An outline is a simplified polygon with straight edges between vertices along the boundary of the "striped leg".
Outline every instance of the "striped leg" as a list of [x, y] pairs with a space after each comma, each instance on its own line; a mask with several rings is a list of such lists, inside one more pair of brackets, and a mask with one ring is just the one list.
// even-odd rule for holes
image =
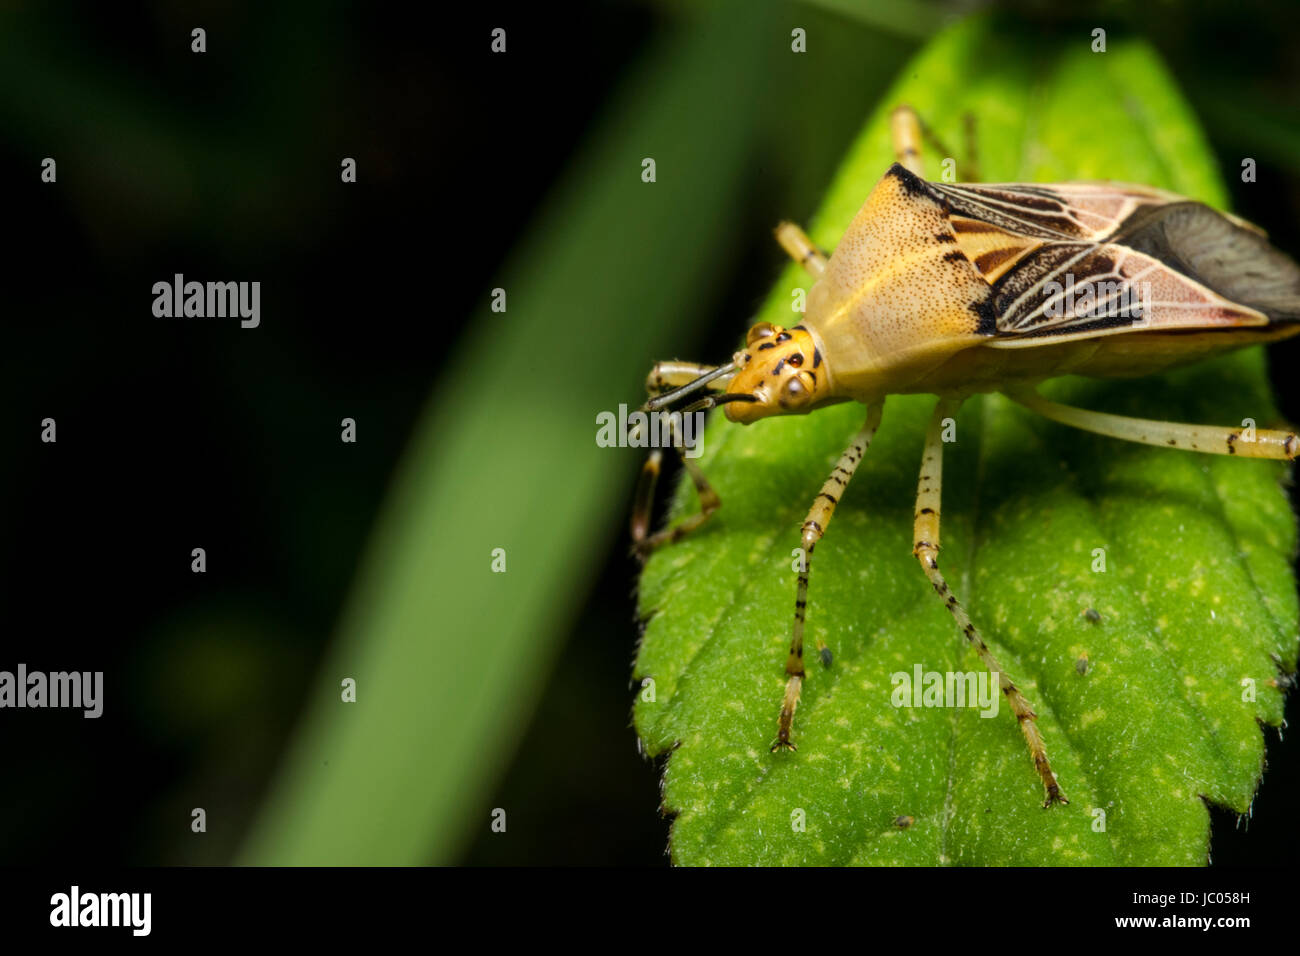
[[[899, 105], [891, 115], [891, 135], [896, 161], [919, 177], [925, 178], [920, 145], [924, 139], [941, 157], [954, 157], [953, 153], [939, 138], [932, 129], [923, 123], [916, 112], [909, 105]], [[976, 124], [974, 114], [968, 112], [963, 115], [963, 132], [966, 154], [960, 170], [960, 177], [963, 181], [978, 182], [980, 178], [976, 142]]]
[[675, 542], [700, 526], [722, 505], [720, 499], [697, 464], [685, 455], [681, 438], [671, 419], [666, 418], [671, 436], [671, 442], [694, 484], [702, 511], [686, 518], [673, 527], [665, 528], [653, 534], [648, 534], [655, 490], [662, 463], [662, 448], [652, 448], [638, 480], [630, 528], [634, 551], [643, 559], [658, 547]]
[[[646, 381], [647, 395], [657, 396], [690, 383], [716, 370], [717, 366], [673, 360], [656, 363], [648, 375]], [[725, 390], [730, 377], [724, 376], [708, 383], [706, 387], [710, 392]]]
[[[786, 664], [788, 678], [779, 724], [778, 736], [770, 749], [774, 752], [780, 749], [797, 749], [791, 739], [791, 728], [805, 674], [803, 662], [804, 631], [810, 566], [813, 550], [827, 528], [839, 499], [869, 447], [881, 419], [883, 400], [869, 405], [865, 424], [843, 453], [812, 506], [802, 527], [802, 559], [799, 570], [792, 640]], [[830, 667], [831, 651], [819, 639], [818, 644], [820, 658], [824, 666]]]
[[921, 126], [917, 114], [910, 106], [900, 105], [893, 110], [890, 121], [891, 135], [896, 161], [918, 177], [925, 179], [924, 168], [920, 153], [921, 137]]
[[[720, 499], [695, 462], [685, 456], [681, 439], [670, 418], [666, 418], [671, 436], [671, 442], [694, 484], [701, 504], [701, 512], [689, 517], [673, 527], [649, 535], [655, 489], [662, 466], [662, 448], [652, 448], [639, 476], [630, 525], [634, 550], [642, 559], [658, 547], [676, 541], [704, 523], [721, 505]], [[656, 364], [647, 377], [646, 388], [652, 399], [640, 410], [648, 412], [656, 401], [672, 400], [669, 393], [697, 386], [712, 392], [724, 391], [731, 376], [720, 367], [680, 361], [664, 361]]]
[[1292, 461], [1300, 452], [1300, 442], [1294, 432], [1277, 430], [1183, 424], [1127, 417], [1081, 409], [1048, 401], [1030, 390], [1005, 393], [1013, 400], [1047, 418], [1075, 428], [1129, 441], [1208, 453]]
[[981, 182], [981, 177], [978, 159], [976, 115], [972, 112], [966, 112], [963, 116], [964, 145], [967, 153], [965, 167], [962, 171], [962, 179], [967, 182]]
[[985, 665], [999, 680], [1001, 689], [1016, 717], [1029, 748], [1034, 765], [1044, 784], [1046, 797], [1043, 807], [1049, 807], [1054, 803], [1068, 803], [1057, 782], [1049, 762], [1042, 736], [1036, 725], [1036, 715], [1023, 695], [999, 665], [964, 609], [947, 584], [938, 566], [937, 555], [940, 548], [940, 517], [943, 446], [941, 438], [944, 419], [955, 416], [962, 400], [940, 399], [936, 406], [927, 432], [918, 487], [914, 528], [914, 552], [938, 596], [942, 599], [966, 638], [975, 649]]
[[799, 225], [785, 220], [774, 230], [777, 241], [792, 259], [803, 267], [814, 279], [821, 277], [827, 265], [828, 259], [825, 253], [819, 249]]

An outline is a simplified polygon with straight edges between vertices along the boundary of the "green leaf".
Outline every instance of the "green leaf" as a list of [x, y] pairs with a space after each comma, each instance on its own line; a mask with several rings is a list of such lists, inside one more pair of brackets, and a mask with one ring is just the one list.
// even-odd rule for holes
[[[971, 709], [893, 707], [891, 673], [983, 670], [911, 556], [913, 506], [923, 437], [932, 397], [891, 397], [878, 436], [841, 503], [812, 564], [808, 640], [825, 639], [836, 655], [831, 670], [811, 669], [795, 722], [798, 753], [769, 754], [781, 699], [795, 584], [792, 553], [806, 509], [864, 415], [855, 403], [742, 428], [716, 416], [706, 431], [702, 463], [724, 506], [704, 529], [652, 557], [641, 579], [640, 609], [648, 620], [634, 675], [655, 682], [635, 706], [635, 725], [650, 753], [668, 753], [663, 790], [675, 861], [684, 864], [1203, 864], [1208, 857], [1209, 801], [1245, 813], [1261, 780], [1264, 724], [1280, 724], [1284, 696], [1270, 680], [1296, 660], [1295, 523], [1283, 489], [1284, 465], [1131, 445], [1047, 423], [997, 395], [968, 401], [945, 457], [944, 569], [999, 659], [1033, 704], [1069, 806], [1042, 809], [1042, 788], [1008, 707], [986, 720]], [[955, 150], [964, 110], [976, 114], [983, 179], [991, 181], [1128, 180], [1169, 188], [1222, 206], [1226, 198], [1197, 125], [1149, 46], [1111, 36], [1108, 53], [1093, 54], [1087, 31], [1054, 38], [980, 17], [941, 33], [915, 60], [866, 126], [828, 192], [811, 234], [829, 249], [890, 163], [888, 111], [908, 101]], [[1196, 422], [1274, 424], [1262, 352], [1254, 348], [1161, 377], [1135, 381], [1056, 380], [1044, 394], [1098, 410]], [[807, 280], [790, 266], [756, 318], [789, 324], [792, 289]], [[696, 509], [689, 483], [677, 489], [674, 517]], [[1096, 549], [1104, 549], [1105, 572], [1093, 571]]]

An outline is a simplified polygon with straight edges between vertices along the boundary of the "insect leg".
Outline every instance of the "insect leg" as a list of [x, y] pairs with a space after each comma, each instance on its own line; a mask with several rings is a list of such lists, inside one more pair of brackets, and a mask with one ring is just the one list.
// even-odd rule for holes
[[998, 663], [939, 570], [937, 555], [940, 548], [940, 508], [941, 502], [943, 443], [941, 438], [944, 420], [955, 416], [962, 400], [939, 399], [927, 431], [918, 487], [914, 528], [914, 553], [936, 592], [954, 618], [963, 634], [976, 651], [987, 668], [998, 677], [1002, 691], [1013, 711], [1028, 745], [1034, 765], [1045, 787], [1045, 808], [1057, 802], [1068, 803], [1060, 789], [1050, 765], [1042, 736], [1036, 725], [1036, 715], [1018, 688]]
[[1187, 424], [1132, 418], [1071, 407], [1046, 400], [1031, 389], [1006, 393], [1008, 397], [1051, 420], [1080, 429], [1124, 440], [1208, 453], [1292, 461], [1300, 452], [1300, 440], [1295, 432], [1279, 430]]
[[[648, 375], [646, 381], [647, 394], [651, 396], [658, 395], [687, 384], [715, 370], [716, 366], [674, 360], [656, 363]], [[723, 391], [727, 386], [728, 378], [724, 377], [709, 382], [705, 387], [710, 391]]]
[[[954, 157], [954, 154], [910, 106], [902, 105], [895, 109], [891, 117], [891, 131], [896, 161], [918, 176], [924, 178], [924, 165], [921, 158], [920, 145], [924, 139], [941, 157]], [[960, 171], [962, 181], [976, 182], [980, 180], [976, 148], [976, 128], [975, 115], [967, 111], [963, 116], [963, 132], [966, 157]]]
[[[803, 653], [805, 614], [807, 602], [809, 571], [813, 551], [829, 523], [839, 499], [869, 447], [880, 422], [884, 401], [868, 404], [866, 423], [842, 454], [836, 466], [824, 483], [802, 526], [802, 557], [798, 578], [792, 640], [786, 663], [788, 679], [779, 721], [778, 737], [770, 749], [774, 752], [779, 749], [797, 750], [790, 737], [794, 713], [799, 699], [804, 676]], [[830, 650], [819, 639], [818, 644], [820, 659], [825, 667], [831, 664]]]
[[963, 122], [964, 144], [966, 152], [966, 160], [965, 167], [962, 171], [962, 180], [969, 182], [980, 182], [981, 178], [978, 160], [977, 143], [977, 126], [976, 117], [973, 112], [968, 111], [963, 114]]
[[819, 278], [825, 270], [828, 259], [825, 253], [816, 246], [800, 226], [792, 222], [782, 221], [774, 231], [777, 241], [792, 259], [799, 264], [814, 278]]
[[921, 124], [916, 113], [910, 106], [900, 105], [892, 112], [890, 121], [891, 135], [896, 161], [918, 177], [925, 179], [924, 169], [920, 154], [921, 132]]
[[[691, 458], [687, 457], [673, 417], [667, 415], [662, 419], [670, 434], [670, 441], [693, 482], [700, 502], [701, 511], [674, 526], [649, 535], [654, 494], [662, 463], [662, 447], [653, 448], [646, 460], [638, 480], [630, 526], [630, 530], [635, 552], [643, 559], [658, 547], [677, 541], [704, 523], [722, 505], [719, 497], [699, 467]], [[667, 365], [686, 363], [660, 363]]]

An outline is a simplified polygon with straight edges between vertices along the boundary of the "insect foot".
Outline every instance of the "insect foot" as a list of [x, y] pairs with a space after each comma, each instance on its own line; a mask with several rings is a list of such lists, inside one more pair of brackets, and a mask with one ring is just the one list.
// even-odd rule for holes
[[1045, 753], [1035, 753], [1034, 758], [1035, 767], [1038, 771], [1044, 783], [1045, 789], [1045, 799], [1043, 805], [1044, 809], [1049, 809], [1055, 804], [1067, 805], [1069, 801], [1061, 790]]
[[1042, 780], [1045, 790], [1044, 810], [1058, 803], [1065, 805], [1069, 803], [1058, 783], [1055, 772], [1051, 768], [1042, 736], [1037, 725], [1037, 715], [1030, 707], [1014, 683], [1004, 679], [1003, 691], [1011, 704], [1029, 748], [1035, 769]]
[[791, 731], [794, 714], [798, 701], [801, 688], [802, 674], [792, 674], [788, 680], [787, 687], [779, 722], [778, 735], [769, 750], [773, 753], [782, 750], [797, 751], [798, 747], [791, 741]]

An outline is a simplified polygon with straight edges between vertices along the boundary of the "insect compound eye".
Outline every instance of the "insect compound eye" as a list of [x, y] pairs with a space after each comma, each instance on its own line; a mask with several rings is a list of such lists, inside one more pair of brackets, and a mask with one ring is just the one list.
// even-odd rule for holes
[[751, 346], [757, 341], [764, 338], [770, 337], [774, 331], [772, 324], [768, 322], [761, 322], [754, 325], [749, 331], [747, 337], [747, 346]]
[[808, 402], [811, 393], [803, 381], [801, 375], [792, 375], [781, 386], [779, 398], [780, 405], [786, 409], [794, 409], [800, 407]]

